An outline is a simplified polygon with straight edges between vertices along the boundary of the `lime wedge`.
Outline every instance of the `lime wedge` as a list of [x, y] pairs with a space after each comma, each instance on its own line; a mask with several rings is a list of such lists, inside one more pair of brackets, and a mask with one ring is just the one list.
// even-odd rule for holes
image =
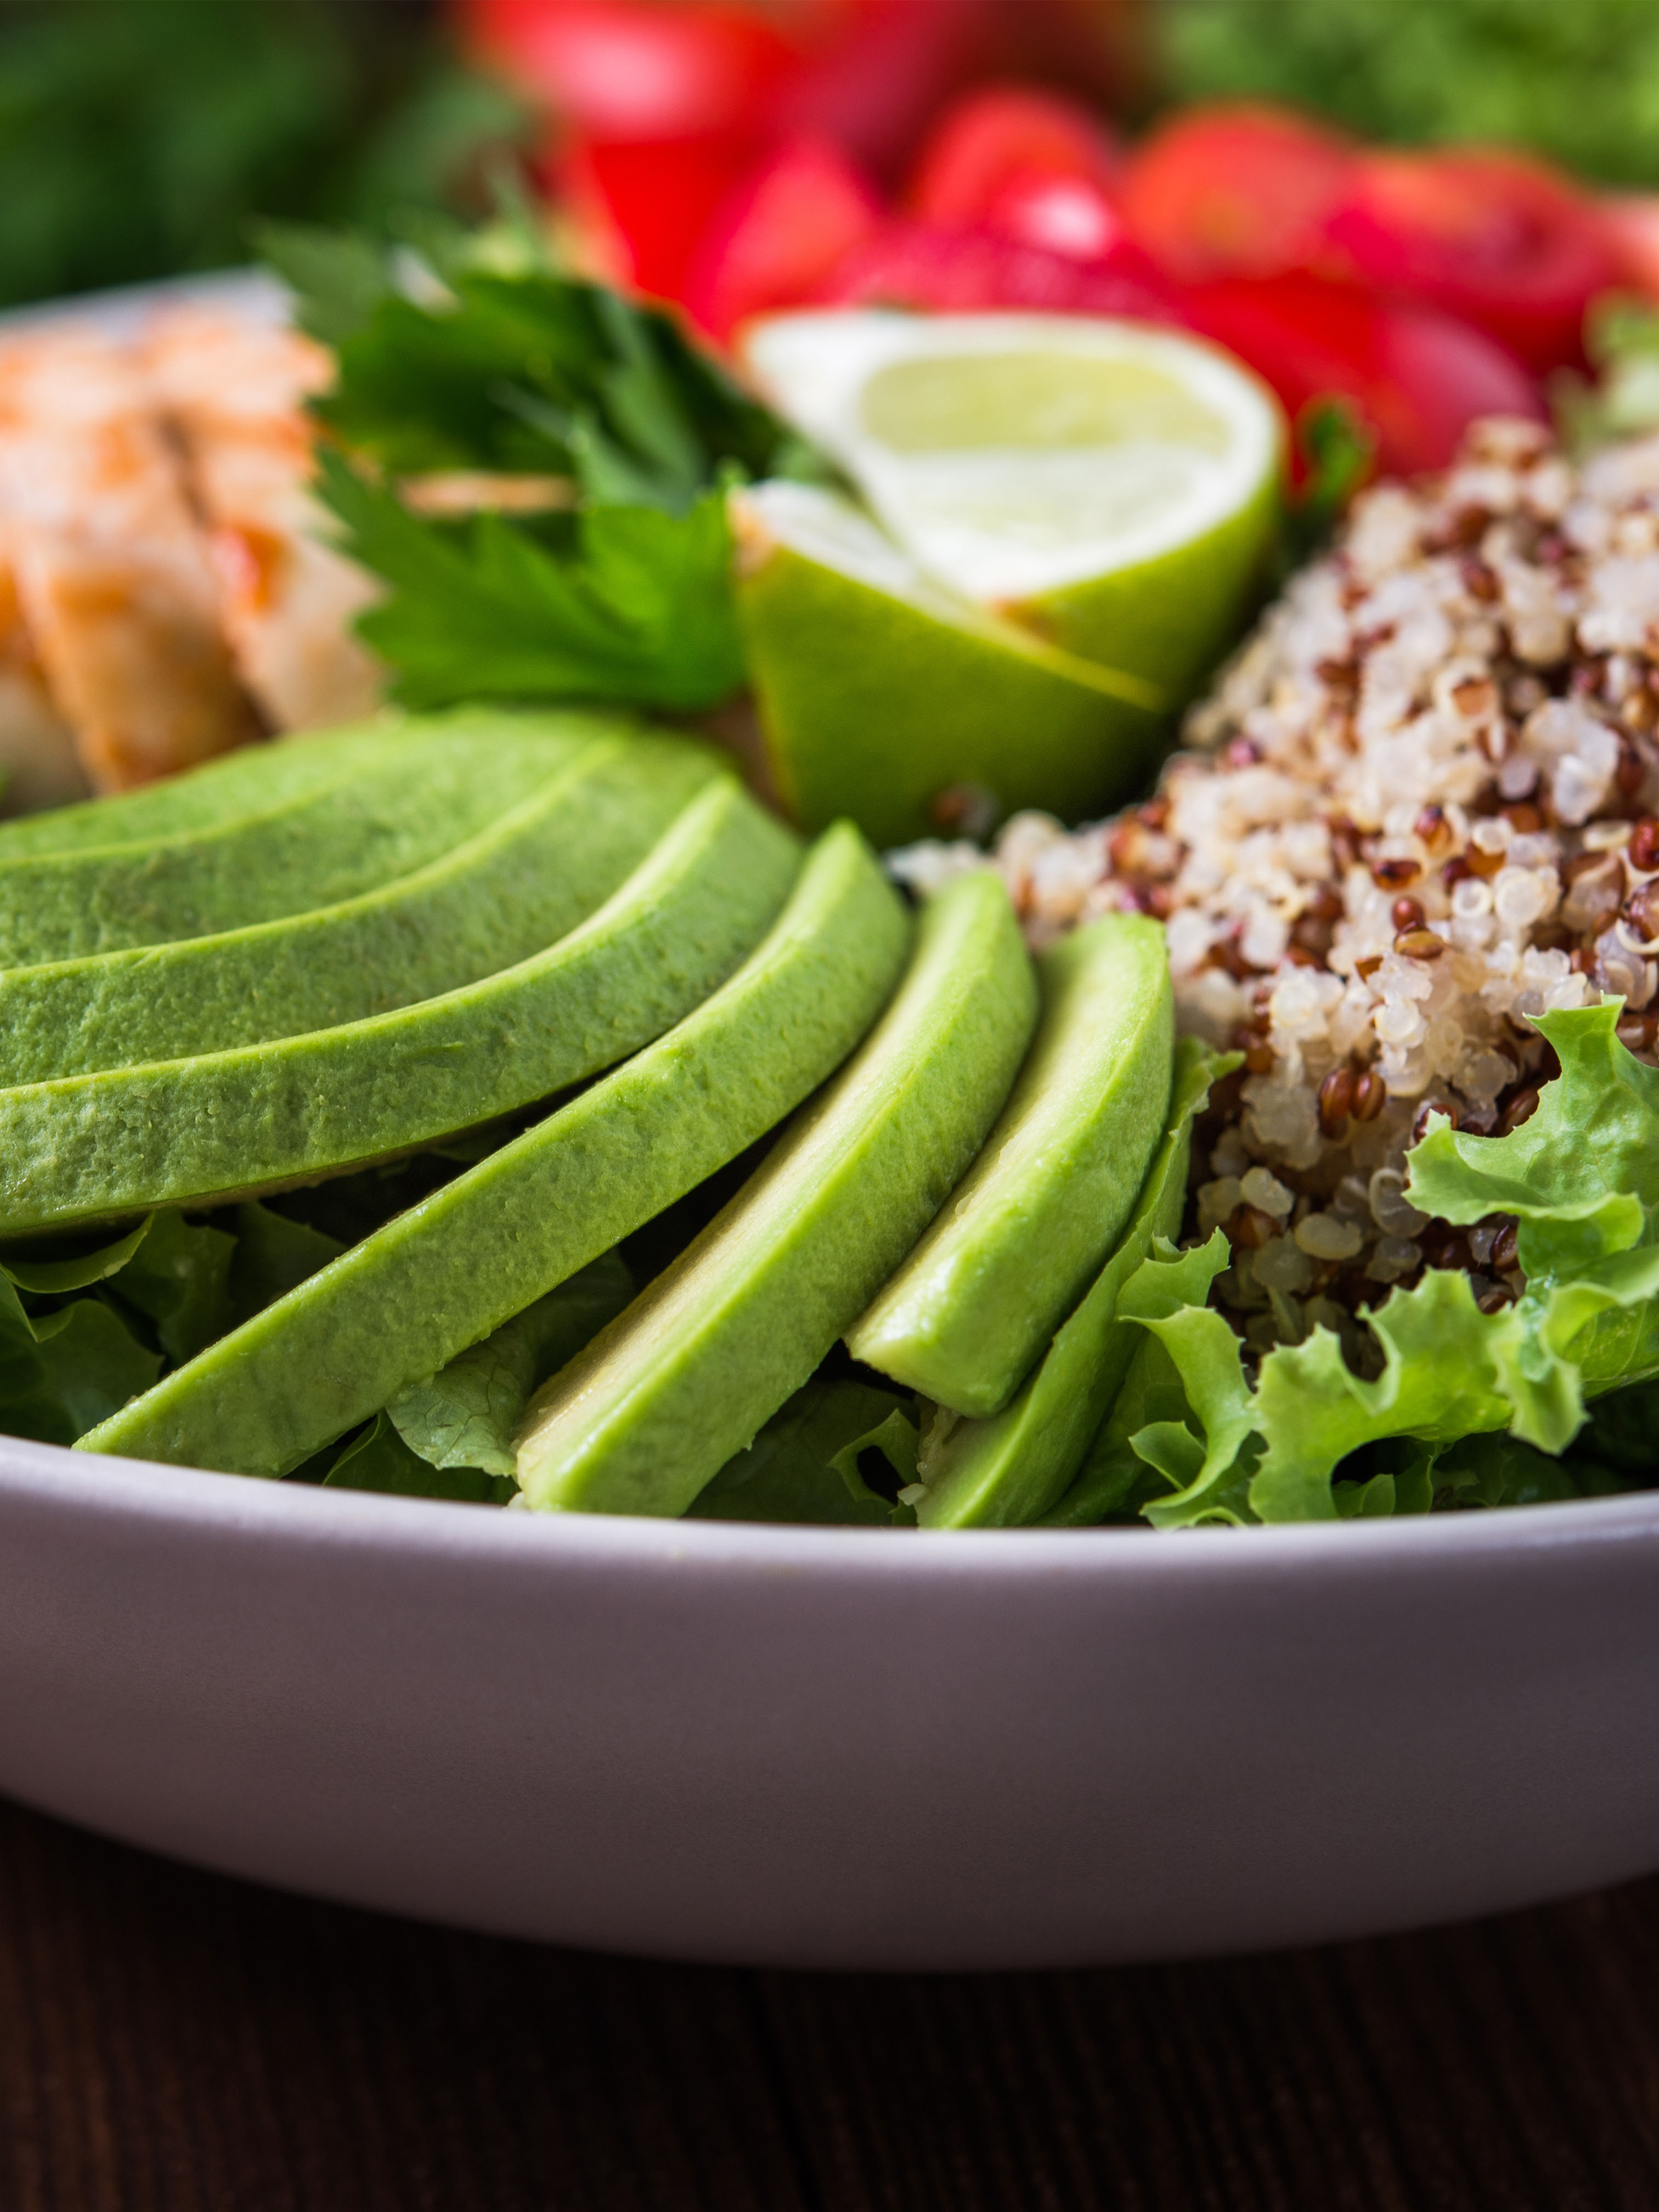
[[1224, 648], [1242, 620], [1273, 526], [1284, 447], [1283, 417], [1268, 390], [1219, 349], [1182, 335], [1108, 319], [1009, 314], [918, 317], [878, 310], [835, 310], [780, 315], [755, 325], [744, 343], [748, 368], [775, 406], [844, 468], [871, 509], [920, 570], [947, 588], [1074, 654], [1142, 676], [1181, 696], [1188, 694]]
[[1164, 696], [1145, 682], [1058, 650], [933, 581], [851, 501], [821, 488], [773, 481], [733, 495], [739, 617], [775, 781], [795, 818], [810, 830], [848, 816], [879, 846], [983, 828], [1019, 807], [1039, 806], [1071, 821], [1103, 811], [1128, 795], [1150, 775], [1168, 731]]

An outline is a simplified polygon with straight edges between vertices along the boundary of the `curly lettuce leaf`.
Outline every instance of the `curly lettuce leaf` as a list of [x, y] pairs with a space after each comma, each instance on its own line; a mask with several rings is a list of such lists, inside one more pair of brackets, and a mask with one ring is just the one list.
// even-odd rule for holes
[[386, 1409], [391, 1425], [406, 1446], [430, 1466], [441, 1469], [471, 1468], [497, 1477], [514, 1478], [516, 1464], [514, 1438], [526, 1404], [535, 1389], [573, 1358], [632, 1300], [635, 1285], [625, 1264], [615, 1253], [605, 1255], [453, 1360], [435, 1376], [400, 1393]]
[[228, 1277], [227, 1329], [239, 1326], [318, 1272], [348, 1249], [342, 1240], [254, 1200], [237, 1205], [228, 1218], [237, 1241]]
[[239, 1240], [225, 1229], [205, 1223], [190, 1224], [177, 1209], [155, 1214], [144, 1236], [122, 1268], [115, 1289], [120, 1300], [146, 1316], [154, 1326], [161, 1348], [172, 1363], [183, 1364], [232, 1327], [230, 1280]]
[[748, 1449], [734, 1456], [696, 1499], [687, 1517], [759, 1522], [823, 1525], [914, 1526], [915, 1512], [898, 1494], [915, 1484], [919, 1442], [913, 1401], [892, 1391], [854, 1379], [817, 1377], [803, 1388], [763, 1427]]
[[[1181, 1376], [1167, 1351], [1153, 1333], [1142, 1331], [1109, 1415], [1092, 1440], [1077, 1477], [1059, 1504], [1043, 1518], [1046, 1526], [1085, 1527], [1138, 1520], [1147, 1505], [1167, 1499], [1170, 1477], [1139, 1454], [1131, 1440], [1144, 1430], [1187, 1423], [1189, 1409]], [[1194, 1436], [1194, 1452], [1171, 1438], [1176, 1451], [1187, 1451], [1187, 1461], [1176, 1480], [1188, 1484], [1201, 1465], [1203, 1446]]]
[[532, 1390], [584, 1347], [635, 1295], [634, 1276], [614, 1252], [600, 1258], [426, 1380], [403, 1391], [368, 1425], [289, 1477], [331, 1487], [505, 1506], [517, 1495], [514, 1436]]
[[[1151, 1258], [1125, 1287], [1117, 1310], [1158, 1337], [1182, 1384], [1187, 1410], [1120, 1437], [1170, 1488], [1142, 1509], [1156, 1527], [1203, 1519], [1290, 1521], [1522, 1494], [1519, 1476], [1506, 1487], [1468, 1440], [1499, 1435], [1510, 1442], [1510, 1468], [1531, 1468], [1520, 1449], [1558, 1460], [1583, 1428], [1589, 1396], [1659, 1373], [1659, 1078], [1616, 1042], [1617, 1006], [1549, 1014], [1538, 1024], [1560, 1057], [1562, 1071], [1528, 1121], [1502, 1139], [1459, 1135], [1439, 1116], [1412, 1154], [1407, 1194], [1424, 1212], [1467, 1224], [1500, 1212], [1516, 1217], [1527, 1288], [1517, 1303], [1486, 1315], [1462, 1272], [1433, 1270], [1366, 1317], [1382, 1354], [1381, 1373], [1367, 1379], [1347, 1366], [1338, 1336], [1325, 1328], [1267, 1355], [1251, 1387], [1237, 1338], [1206, 1300], [1227, 1252], [1219, 1231], [1201, 1252]], [[1334, 1492], [1332, 1480], [1343, 1462], [1390, 1438], [1413, 1441], [1424, 1452], [1364, 1486], [1369, 1503]]]
[[504, 1506], [516, 1492], [514, 1482], [473, 1468], [438, 1468], [409, 1447], [383, 1411], [344, 1447], [322, 1479], [323, 1486]]
[[1469, 1507], [1493, 1509], [1617, 1494], [1633, 1486], [1631, 1472], [1611, 1466], [1580, 1440], [1564, 1458], [1546, 1454], [1508, 1434], [1486, 1433], [1466, 1438], [1449, 1447], [1419, 1445], [1403, 1439], [1395, 1449], [1398, 1464], [1364, 1477], [1338, 1480], [1334, 1493], [1340, 1518], [1385, 1517]]
[[[1659, 1072], [1638, 1061], [1617, 1039], [1618, 1004], [1541, 1015], [1535, 1023], [1560, 1058], [1561, 1074], [1541, 1091], [1538, 1109], [1520, 1127], [1501, 1140], [1457, 1133], [1438, 1116], [1409, 1157], [1408, 1197], [1424, 1211], [1462, 1225], [1499, 1212], [1515, 1217], [1529, 1301], [1551, 1286], [1579, 1286], [1581, 1297], [1558, 1302], [1555, 1334], [1571, 1341], [1571, 1358], [1589, 1395], [1659, 1373], [1659, 1307], [1630, 1291], [1647, 1271], [1646, 1249], [1659, 1242]], [[1598, 1300], [1596, 1285], [1626, 1293]]]
[[[1117, 1309], [1121, 1318], [1139, 1322], [1158, 1342], [1182, 1386], [1187, 1409], [1178, 1415], [1172, 1408], [1126, 1434], [1129, 1449], [1167, 1481], [1174, 1495], [1147, 1503], [1141, 1510], [1154, 1527], [1172, 1528], [1211, 1520], [1237, 1522], [1249, 1517], [1248, 1497], [1255, 1410], [1243, 1374], [1239, 1342], [1224, 1318], [1206, 1304], [1214, 1280], [1231, 1263], [1228, 1241], [1218, 1229], [1204, 1246], [1177, 1254], [1171, 1246], [1146, 1261], [1126, 1285]], [[1161, 1410], [1150, 1396], [1144, 1411]]]
[[0, 1272], [0, 1431], [13, 1436], [60, 1444], [70, 1443], [155, 1382], [161, 1368], [161, 1356], [141, 1344], [113, 1307], [99, 1296], [74, 1298], [48, 1314], [31, 1316], [9, 1273]]

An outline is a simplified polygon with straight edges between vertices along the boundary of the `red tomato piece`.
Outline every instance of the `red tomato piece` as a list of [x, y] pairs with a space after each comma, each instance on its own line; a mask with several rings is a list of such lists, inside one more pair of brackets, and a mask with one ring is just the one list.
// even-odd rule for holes
[[923, 149], [907, 196], [912, 212], [925, 223], [983, 228], [1082, 262], [1104, 260], [1120, 243], [1124, 232], [1109, 190], [1120, 158], [1112, 138], [1085, 109], [1063, 99], [1017, 87], [997, 87], [966, 97], [947, 114]]
[[754, 163], [754, 148], [746, 137], [711, 133], [701, 137], [650, 142], [577, 143], [552, 165], [550, 184], [574, 229], [579, 259], [596, 276], [661, 298], [680, 299], [703, 236]]
[[906, 197], [910, 210], [923, 222], [951, 224], [983, 223], [992, 214], [1011, 182], [1036, 177], [1082, 180], [1105, 191], [1121, 161], [1115, 142], [1088, 111], [1068, 100], [1017, 86], [996, 86], [971, 94], [953, 106], [928, 137], [913, 171]]
[[808, 53], [802, 67], [781, 88], [769, 112], [770, 125], [781, 133], [825, 137], [886, 178], [899, 171], [930, 118], [976, 67], [992, 0], [793, 0], [785, 15], [796, 22]]
[[1448, 465], [1469, 422], [1486, 415], [1518, 415], [1541, 421], [1545, 412], [1537, 386], [1520, 363], [1481, 331], [1435, 310], [1384, 302], [1352, 286], [1304, 274], [1263, 280], [1231, 279], [1190, 288], [1182, 295], [1193, 326], [1237, 356], [1274, 389], [1293, 419], [1310, 400], [1328, 394], [1348, 398], [1378, 435], [1378, 464], [1386, 473], [1408, 475]]
[[725, 204], [701, 243], [684, 295], [695, 319], [721, 340], [751, 314], [807, 300], [859, 246], [877, 234], [884, 211], [873, 187], [857, 167], [825, 141], [804, 139], [790, 143], [769, 157]]
[[1318, 256], [1327, 222], [1348, 192], [1354, 155], [1346, 142], [1287, 112], [1267, 107], [1220, 106], [1188, 111], [1155, 133], [1135, 150], [1117, 184], [1116, 200], [1130, 234], [1170, 276], [1194, 283], [1230, 276], [1267, 276], [1307, 265]]
[[1617, 195], [1601, 203], [1609, 240], [1618, 258], [1622, 282], [1650, 299], [1659, 298], [1659, 194]]
[[1164, 323], [1183, 319], [1174, 295], [1139, 257], [1127, 250], [1102, 263], [1089, 264], [979, 228], [893, 222], [852, 254], [814, 295], [815, 303], [888, 305], [940, 312], [972, 312], [996, 308], [1097, 314]]
[[1354, 167], [1348, 195], [1329, 220], [1327, 234], [1345, 272], [1381, 289], [1428, 302], [1479, 326], [1539, 371], [1582, 362], [1584, 311], [1594, 298], [1619, 281], [1620, 260], [1603, 216], [1594, 202], [1540, 163], [1504, 152], [1459, 149], [1431, 154], [1376, 153], [1362, 157]]
[[763, 103], [798, 61], [798, 48], [758, 12], [730, 4], [674, 4], [674, 0], [465, 0], [464, 23], [469, 45], [546, 105], [573, 130], [592, 139], [655, 142], [753, 127]]

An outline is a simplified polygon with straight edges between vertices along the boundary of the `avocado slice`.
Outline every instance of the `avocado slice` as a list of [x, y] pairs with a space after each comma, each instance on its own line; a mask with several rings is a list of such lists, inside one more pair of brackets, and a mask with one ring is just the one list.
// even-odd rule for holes
[[904, 908], [857, 832], [840, 824], [816, 845], [777, 923], [741, 969], [678, 1027], [545, 1120], [392, 1221], [82, 1438], [81, 1448], [257, 1475], [286, 1474], [599, 1257], [761, 1139], [835, 1069], [879, 1013], [902, 963], [909, 931]]
[[859, 1360], [960, 1414], [985, 1417], [1003, 1408], [1121, 1235], [1165, 1124], [1170, 1094], [1174, 1028], [1173, 995], [1163, 928], [1146, 917], [1113, 914], [1085, 927], [1041, 956], [1043, 1015], [1032, 1050], [997, 1127], [948, 1207], [848, 1335], [848, 1347]]
[[572, 734], [516, 731], [509, 726], [489, 740], [453, 731], [408, 730], [334, 751], [336, 773], [302, 791], [209, 827], [161, 838], [0, 860], [0, 968], [21, 966], [217, 933], [345, 898], [413, 870], [452, 848], [520, 799], [580, 742]]
[[798, 868], [799, 841], [750, 800], [734, 776], [721, 775], [687, 807], [644, 862], [582, 926], [529, 959], [464, 988], [358, 1023], [222, 1053], [0, 1091], [0, 1234], [19, 1234], [167, 1204], [213, 1205], [410, 1150], [531, 1104], [615, 1064], [687, 1013], [742, 960], [776, 915]]
[[524, 800], [424, 868], [356, 898], [230, 933], [0, 973], [0, 1087], [222, 1051], [347, 1024], [452, 991], [528, 958], [574, 927], [617, 888], [698, 790], [721, 771], [714, 755], [678, 739], [599, 738], [553, 769]]
[[596, 735], [641, 726], [635, 716], [616, 712], [469, 706], [417, 715], [388, 708], [363, 722], [295, 733], [242, 746], [155, 783], [0, 823], [0, 866], [11, 860], [154, 841], [213, 828], [334, 783], [344, 768], [368, 760], [397, 738], [444, 733], [488, 739], [514, 732], [583, 743]]
[[1234, 1062], [1211, 1054], [1194, 1039], [1178, 1044], [1170, 1116], [1127, 1230], [1104, 1268], [1054, 1339], [1046, 1356], [1006, 1409], [989, 1419], [963, 1421], [939, 1413], [924, 1437], [918, 1472], [925, 1494], [915, 1503], [918, 1522], [925, 1528], [1029, 1525], [1048, 1515], [1082, 1467], [1092, 1438], [1112, 1407], [1138, 1345], [1146, 1334], [1134, 1322], [1116, 1319], [1118, 1293], [1160, 1238], [1178, 1237], [1185, 1204], [1193, 1121], [1207, 1102], [1211, 1085]]
[[365, 723], [249, 744], [169, 777], [131, 791], [89, 799], [0, 823], [0, 862], [153, 840], [213, 827], [284, 799], [299, 798], [338, 779], [343, 757], [370, 758], [410, 719], [388, 714]]
[[689, 1250], [532, 1401], [519, 1446], [519, 1482], [532, 1508], [677, 1516], [807, 1378], [931, 1220], [977, 1152], [1012, 1085], [1037, 1017], [1036, 983], [1000, 879], [983, 872], [959, 878], [925, 908], [911, 968], [886, 1014], [863, 1048]]

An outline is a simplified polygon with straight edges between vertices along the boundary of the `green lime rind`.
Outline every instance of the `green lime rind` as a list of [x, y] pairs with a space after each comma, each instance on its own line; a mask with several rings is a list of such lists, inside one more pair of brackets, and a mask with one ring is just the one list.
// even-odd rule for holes
[[456, 992], [360, 1023], [228, 1052], [0, 1091], [0, 1234], [15, 1234], [167, 1204], [205, 1205], [285, 1186], [418, 1146], [539, 1101], [619, 1061], [683, 1017], [733, 970], [774, 920], [798, 868], [799, 842], [749, 799], [733, 777], [721, 777], [690, 805], [619, 890], [577, 929], [531, 959]]
[[528, 958], [571, 930], [619, 886], [699, 788], [720, 772], [714, 757], [680, 740], [600, 736], [544, 777], [527, 797], [424, 868], [353, 899], [234, 932], [0, 973], [0, 1085], [15, 1085], [217, 1052], [356, 1022], [461, 988]]
[[298, 913], [358, 894], [422, 866], [482, 827], [525, 794], [580, 742], [572, 734], [519, 731], [506, 722], [487, 744], [465, 740], [456, 731], [410, 729], [338, 750], [335, 775], [307, 790], [205, 829], [155, 839], [0, 861], [0, 968], [24, 966], [210, 934]]
[[988, 1419], [964, 1421], [937, 1417], [924, 1439], [918, 1474], [925, 1492], [915, 1508], [923, 1528], [1016, 1527], [1048, 1519], [1079, 1525], [1088, 1517], [1085, 1500], [1073, 1515], [1069, 1492], [1097, 1432], [1110, 1411], [1145, 1331], [1115, 1315], [1121, 1289], [1152, 1249], [1154, 1239], [1178, 1237], [1185, 1203], [1193, 1122], [1224, 1066], [1194, 1040], [1181, 1041], [1167, 1124], [1127, 1229], [1100, 1275], [1056, 1334], [1046, 1357], [1004, 1411]]
[[1240, 634], [1265, 583], [1283, 507], [1277, 467], [1242, 506], [1198, 539], [1097, 579], [1008, 605], [1008, 615], [1060, 651], [1136, 672], [1179, 702], [1189, 699]]
[[854, 1358], [959, 1415], [984, 1418], [1002, 1410], [1116, 1243], [1133, 1211], [1169, 1115], [1175, 1035], [1174, 1003], [1164, 929], [1142, 915], [1109, 915], [1066, 937], [1040, 957], [1042, 1019], [1014, 1090], [982, 1152], [937, 1220], [847, 1337]]
[[531, 1403], [518, 1452], [520, 1486], [532, 1508], [677, 1516], [811, 1373], [920, 1235], [974, 1158], [1012, 1086], [1036, 1019], [1036, 979], [1000, 880], [981, 873], [960, 878], [925, 908], [910, 967], [887, 1012], [860, 1051], [702, 1237]]
[[1019, 627], [939, 593], [893, 592], [779, 542], [744, 562], [737, 589], [739, 616], [774, 777], [794, 817], [810, 830], [846, 814], [883, 848], [933, 835], [950, 825], [949, 793], [967, 793], [1000, 815], [1037, 806], [1071, 821], [1102, 814], [1142, 786], [1164, 750], [1170, 729], [1161, 696], [1143, 684], [1046, 647]]
[[80, 1448], [269, 1477], [289, 1471], [598, 1258], [760, 1139], [835, 1070], [880, 1012], [902, 966], [909, 932], [906, 912], [863, 842], [846, 825], [831, 831], [810, 854], [781, 917], [741, 969], [675, 1029], [537, 1126], [374, 1234], [80, 1440]]

